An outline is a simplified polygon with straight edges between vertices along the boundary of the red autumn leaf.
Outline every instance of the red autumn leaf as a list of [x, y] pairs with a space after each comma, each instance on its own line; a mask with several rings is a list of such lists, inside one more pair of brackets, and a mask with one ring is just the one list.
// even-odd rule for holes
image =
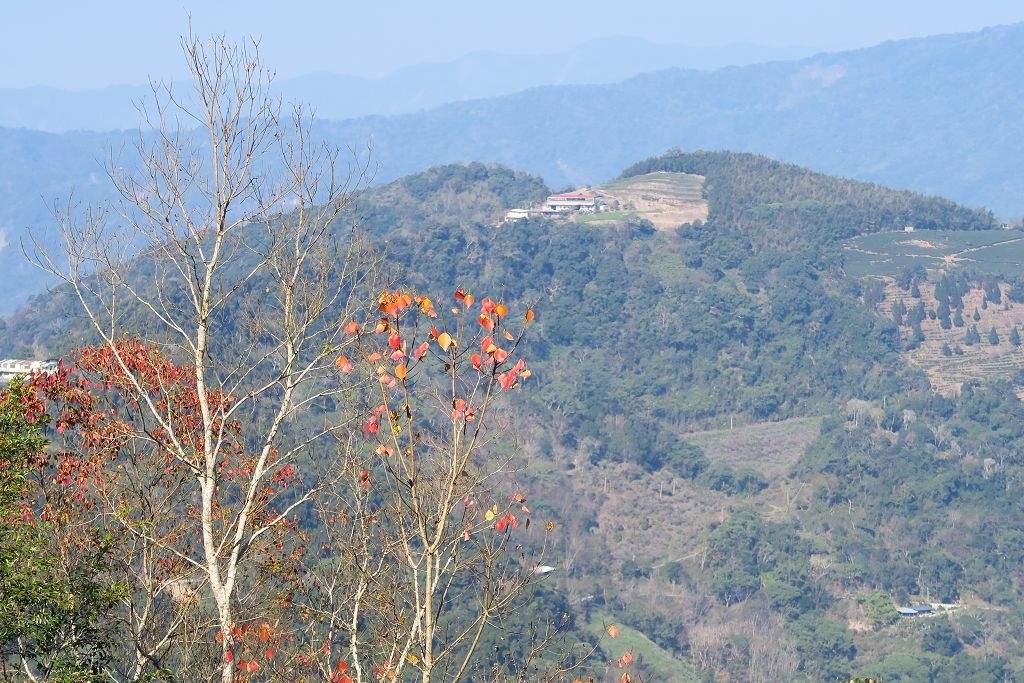
[[504, 532], [508, 527], [517, 528], [519, 524], [518, 519], [513, 514], [509, 513], [504, 516], [496, 523], [495, 527], [498, 532]]
[[493, 331], [495, 326], [495, 322], [492, 318], [485, 314], [481, 314], [478, 318], [478, 323], [484, 328], [489, 331]]
[[499, 348], [495, 345], [491, 336], [486, 336], [481, 342], [481, 351], [484, 353], [489, 355], [493, 353]]
[[267, 659], [269, 660], [274, 658], [275, 652], [274, 648], [270, 647], [268, 649], [267, 647], [265, 654]]
[[353, 364], [348, 360], [346, 356], [342, 355], [336, 360], [336, 365], [343, 373], [348, 374], [352, 372], [353, 368]]
[[628, 666], [632, 663], [633, 659], [633, 655], [632, 651], [628, 651], [619, 658], [618, 662], [619, 668], [624, 668]]
[[503, 390], [509, 390], [514, 385], [515, 381], [515, 375], [511, 372], [506, 372], [498, 375], [498, 381], [501, 386]]
[[495, 302], [489, 298], [484, 298], [481, 302], [481, 309], [484, 314], [489, 314], [494, 312], [496, 308]]
[[619, 633], [619, 628], [614, 625], [610, 625], [607, 630], [608, 633], [611, 638], [616, 638]]
[[432, 339], [436, 340], [440, 336], [440, 332], [436, 326], [433, 326], [430, 331], [428, 336]]
[[429, 346], [428, 342], [424, 342], [417, 347], [413, 353], [413, 355], [416, 360], [420, 360], [428, 352]]
[[231, 651], [229, 651], [225, 653], [224, 658], [225, 662], [231, 663], [234, 659], [234, 653]]
[[401, 345], [401, 336], [397, 333], [393, 333], [389, 336], [388, 343], [392, 350], [398, 350]]
[[482, 363], [482, 357], [478, 354], [474, 353], [471, 357], [471, 363], [475, 369], [480, 370]]
[[260, 665], [254, 660], [249, 660], [246, 665], [245, 669], [249, 674], [256, 673], [260, 669]]
[[462, 288], [458, 288], [454, 293], [454, 297], [459, 301], [464, 301], [466, 294]]
[[364, 426], [365, 431], [370, 434], [376, 434], [378, 431], [378, 425], [375, 419], [370, 419]]
[[349, 666], [345, 660], [339, 660], [335, 666], [335, 670], [340, 673], [344, 673]]
[[493, 357], [496, 363], [500, 364], [505, 361], [508, 356], [508, 352], [502, 349], [498, 348], [493, 353]]

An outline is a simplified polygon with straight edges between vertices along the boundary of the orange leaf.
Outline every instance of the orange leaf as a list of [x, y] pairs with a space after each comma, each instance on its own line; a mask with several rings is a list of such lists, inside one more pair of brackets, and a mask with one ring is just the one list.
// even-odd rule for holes
[[359, 330], [359, 325], [354, 321], [350, 321], [345, 328], [345, 334], [358, 334]]
[[525, 319], [526, 323], [530, 323], [534, 320], [535, 316], [535, 312], [531, 309], [527, 309], [525, 315]]
[[335, 667], [335, 670], [340, 673], [344, 673], [349, 666], [345, 660], [339, 660]]
[[632, 663], [633, 659], [633, 655], [632, 651], [628, 651], [619, 658], [618, 663], [620, 668], [624, 668], [628, 666]]
[[437, 340], [443, 351], [447, 351], [450, 346], [455, 345], [455, 342], [451, 336], [446, 332], [444, 332], [439, 335]]
[[475, 300], [475, 296], [468, 294], [466, 294], [463, 301], [464, 304], [467, 309], [471, 307]]
[[270, 647], [271, 648], [267, 648], [265, 655], [268, 660], [273, 659], [275, 652], [274, 648]]
[[403, 362], [395, 368], [394, 373], [396, 377], [400, 380], [404, 380], [407, 375], [407, 370], [406, 366]]
[[489, 331], [493, 330], [495, 326], [494, 320], [487, 315], [481, 313], [478, 318], [478, 322], [481, 326]]
[[614, 625], [610, 625], [607, 630], [608, 633], [611, 638], [616, 638], [619, 633], [619, 628]]
[[506, 340], [510, 341], [514, 341], [514, 337], [507, 329], [503, 331], [503, 334]]
[[483, 313], [488, 314], [493, 313], [496, 309], [496, 305], [494, 301], [489, 298], [485, 297], [481, 302], [481, 309]]
[[474, 353], [471, 357], [471, 362], [474, 368], [478, 370], [482, 367], [482, 357], [478, 354]]
[[424, 342], [417, 347], [413, 353], [413, 355], [416, 360], [420, 360], [427, 352], [429, 348], [428, 342]]
[[336, 361], [336, 365], [342, 372], [346, 374], [350, 373], [353, 369], [353, 364], [342, 354]]
[[499, 317], [503, 317], [507, 315], [508, 310], [507, 306], [503, 303], [499, 303], [496, 307], [495, 311]]

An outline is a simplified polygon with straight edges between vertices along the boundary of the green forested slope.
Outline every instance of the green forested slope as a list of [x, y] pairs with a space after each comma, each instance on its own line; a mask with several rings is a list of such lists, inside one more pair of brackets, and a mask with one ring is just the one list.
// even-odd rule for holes
[[[571, 609], [577, 626], [604, 617], [622, 620], [686, 663], [743, 681], [768, 668], [797, 679], [822, 680], [859, 672], [886, 673], [886, 680], [966, 680], [1011, 671], [1020, 650], [1015, 622], [1024, 605], [1017, 597], [1024, 551], [1013, 530], [1024, 526], [1019, 497], [1024, 411], [1008, 387], [972, 387], [956, 400], [932, 397], [923, 376], [902, 366], [897, 355], [905, 343], [897, 326], [863, 305], [861, 284], [842, 275], [842, 238], [911, 225], [960, 229], [991, 228], [993, 217], [948, 202], [827, 177], [751, 155], [674, 153], [633, 166], [625, 174], [680, 170], [705, 176], [709, 221], [656, 232], [644, 220], [601, 226], [543, 220], [498, 224], [504, 208], [541, 199], [548, 191], [537, 178], [482, 164], [439, 167], [363, 193], [338, 228], [355, 218], [371, 241], [385, 248], [399, 280], [435, 294], [459, 286], [533, 304], [539, 315], [527, 349], [535, 375], [517, 395], [521, 457], [536, 513], [558, 519], [560, 573], [553, 576], [554, 604]], [[746, 454], [744, 468], [708, 456], [681, 436], [690, 431], [811, 416], [826, 416], [809, 450], [759, 471], [757, 451]], [[59, 353], [88, 337], [66, 291], [56, 290], [7, 320], [2, 353]], [[888, 624], [892, 600], [965, 600], [971, 607], [952, 613], [942, 639]], [[899, 662], [929, 678], [893, 677]]]

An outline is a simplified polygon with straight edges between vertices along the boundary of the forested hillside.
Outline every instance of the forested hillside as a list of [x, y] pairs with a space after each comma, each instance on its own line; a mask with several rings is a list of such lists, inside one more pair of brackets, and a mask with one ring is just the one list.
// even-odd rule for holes
[[[337, 224], [342, 231], [355, 219], [361, 232], [391, 255], [396, 281], [429, 292], [462, 287], [533, 306], [538, 315], [526, 347], [533, 375], [517, 398], [517, 463], [535, 513], [557, 520], [556, 571], [548, 584], [550, 603], [570, 612], [578, 635], [614, 622], [643, 633], [653, 642], [638, 651], [640, 668], [665, 680], [831, 680], [840, 675], [875, 674], [887, 681], [999, 680], [1021, 669], [1022, 551], [1014, 530], [1024, 525], [1019, 507], [1023, 408], [1007, 384], [972, 384], [952, 399], [933, 395], [925, 375], [899, 361], [913, 334], [870, 306], [872, 285], [843, 274], [843, 241], [852, 236], [913, 226], [952, 230], [992, 229], [994, 217], [944, 200], [838, 179], [745, 153], [671, 153], [630, 166], [623, 175], [679, 170], [704, 176], [709, 220], [658, 231], [640, 219], [605, 226], [543, 219], [500, 224], [503, 209], [539, 200], [549, 191], [538, 178], [483, 164], [438, 167], [364, 192]], [[3, 354], [48, 356], [89, 339], [66, 292], [58, 289], [6, 320]], [[949, 615], [897, 621], [895, 604], [950, 602]]]

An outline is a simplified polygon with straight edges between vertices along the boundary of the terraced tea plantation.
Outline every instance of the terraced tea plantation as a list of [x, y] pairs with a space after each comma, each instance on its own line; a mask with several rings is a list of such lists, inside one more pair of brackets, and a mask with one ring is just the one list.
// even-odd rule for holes
[[596, 189], [609, 205], [611, 211], [605, 213], [585, 215], [577, 219], [583, 222], [619, 221], [636, 216], [650, 221], [659, 230], [670, 229], [695, 220], [707, 221], [708, 206], [703, 194], [704, 176], [683, 173], [656, 172], [612, 181]]
[[[1001, 288], [1002, 304], [985, 303], [982, 289], [973, 289], [964, 296], [964, 325], [943, 329], [938, 320], [927, 317], [920, 323], [924, 339], [917, 348], [903, 352], [905, 360], [910, 364], [921, 368], [928, 376], [933, 389], [946, 395], [957, 393], [964, 382], [974, 380], [1013, 379], [1024, 366], [1024, 346], [1015, 346], [1010, 343], [1011, 333], [1015, 327], [1024, 335], [1024, 304], [1011, 303], [1007, 296], [1008, 286], [1004, 284]], [[919, 300], [889, 281], [885, 289], [885, 299], [878, 307], [880, 314], [891, 317], [894, 304], [900, 300], [908, 309], [922, 302], [926, 310], [933, 311], [937, 307], [932, 283], [922, 283], [919, 288], [921, 295]], [[976, 328], [981, 338], [978, 343], [966, 344], [967, 329]], [[998, 342], [992, 343], [988, 337], [993, 329]], [[902, 335], [910, 334], [905, 325], [901, 330]], [[943, 349], [956, 350], [947, 355]], [[975, 311], [979, 320], [972, 319]]]
[[916, 230], [912, 232], [873, 233], [852, 239], [844, 247], [846, 273], [854, 277], [873, 276], [895, 277], [905, 268], [920, 265], [929, 270], [963, 268], [978, 273], [1009, 277], [1014, 277], [1024, 273], [1024, 232], [1017, 230], [953, 231]]

